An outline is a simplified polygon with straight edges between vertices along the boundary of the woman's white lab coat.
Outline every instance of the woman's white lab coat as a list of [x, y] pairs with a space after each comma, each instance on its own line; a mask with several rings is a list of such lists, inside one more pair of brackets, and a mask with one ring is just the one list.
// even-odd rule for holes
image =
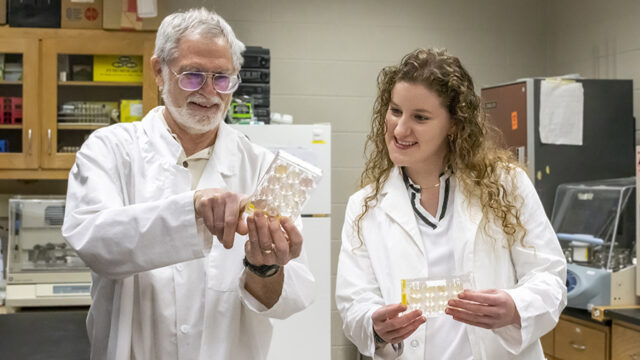
[[[93, 359], [130, 359], [132, 332], [136, 332], [142, 343], [135, 346], [147, 350], [146, 357], [156, 359], [264, 359], [269, 347], [272, 327], [268, 318], [285, 318], [312, 303], [314, 280], [302, 257], [285, 265], [284, 287], [278, 302], [268, 310], [259, 304], [244, 290], [242, 274], [245, 236], [236, 235], [233, 248], [228, 250], [209, 235], [206, 239], [197, 232], [189, 170], [176, 163], [182, 147], [172, 137], [161, 120], [163, 107], [156, 107], [140, 122], [110, 126], [94, 132], [77, 154], [76, 163], [70, 172], [63, 235], [93, 271], [92, 304], [87, 322]], [[273, 157], [269, 151], [250, 143], [241, 133], [221, 123], [212, 155], [205, 167], [197, 188], [221, 188], [245, 194], [252, 193]], [[194, 324], [186, 334], [194, 334], [189, 343], [181, 344], [182, 330], [154, 328], [154, 320], [137, 330], [131, 326], [134, 311], [148, 313], [153, 300], [155, 306], [163, 297], [176, 297], [161, 312], [168, 322], [190, 321]]]
[[[495, 238], [489, 238], [482, 229], [485, 223], [479, 202], [475, 200], [467, 201], [458, 185], [454, 198], [455, 221], [452, 225], [456, 273], [473, 272], [475, 289], [504, 289], [512, 296], [521, 317], [521, 327], [509, 326], [494, 330], [466, 326], [474, 359], [544, 359], [539, 338], [554, 327], [566, 302], [566, 263], [554, 231], [549, 222], [534, 188], [524, 171], [516, 169], [516, 183], [523, 200], [520, 219], [527, 230], [524, 248], [519, 242], [509, 250], [499, 227], [490, 224], [488, 230]], [[371, 315], [380, 306], [401, 302], [401, 278], [429, 277], [419, 229], [400, 170], [396, 167], [392, 169], [388, 180], [381, 190], [378, 204], [371, 208], [361, 223], [361, 244], [353, 227], [357, 216], [362, 212], [363, 200], [371, 188], [365, 188], [351, 196], [347, 206], [336, 283], [336, 303], [343, 320], [343, 328], [346, 335], [358, 348], [362, 354], [380, 359], [389, 359], [398, 357], [390, 345], [375, 352]], [[420, 327], [405, 341], [401, 359], [428, 359], [428, 346], [425, 342], [425, 326], [429, 326], [428, 322]]]

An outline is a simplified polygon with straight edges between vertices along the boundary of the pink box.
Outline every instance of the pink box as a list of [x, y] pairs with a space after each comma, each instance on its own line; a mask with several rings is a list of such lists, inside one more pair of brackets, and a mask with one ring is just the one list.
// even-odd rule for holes
[[12, 97], [11, 100], [11, 123], [14, 124], [18, 124], [22, 122], [22, 98], [20, 97]]

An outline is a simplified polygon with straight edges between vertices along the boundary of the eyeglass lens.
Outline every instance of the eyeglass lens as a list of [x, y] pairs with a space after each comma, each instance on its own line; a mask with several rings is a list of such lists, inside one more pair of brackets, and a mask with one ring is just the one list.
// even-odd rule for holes
[[[206, 81], [208, 74], [196, 72], [185, 72], [179, 75], [179, 84], [182, 89], [188, 91], [195, 91], [199, 89], [203, 86]], [[232, 81], [231, 77], [223, 74], [214, 74], [213, 77], [213, 85], [216, 90], [223, 93], [233, 91], [234, 85]]]

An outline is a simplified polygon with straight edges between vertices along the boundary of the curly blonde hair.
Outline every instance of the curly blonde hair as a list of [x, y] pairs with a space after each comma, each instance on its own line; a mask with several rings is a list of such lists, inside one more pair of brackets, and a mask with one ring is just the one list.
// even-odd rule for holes
[[385, 67], [377, 77], [378, 93], [373, 109], [371, 130], [367, 138], [365, 149], [366, 164], [360, 180], [360, 187], [371, 186], [372, 190], [365, 199], [362, 211], [357, 217], [355, 225], [357, 229], [358, 238], [362, 241], [360, 223], [369, 210], [376, 204], [381, 189], [386, 182], [393, 167], [385, 141], [386, 127], [386, 116], [391, 98], [391, 92], [396, 83], [403, 82], [422, 85], [434, 92], [440, 97], [441, 103], [450, 115], [453, 133], [449, 140], [448, 152], [444, 160], [445, 167], [452, 170], [466, 197], [479, 199], [484, 217], [493, 220], [502, 227], [510, 248], [517, 240], [524, 246], [523, 242], [526, 231], [520, 219], [519, 203], [521, 199], [516, 191], [514, 176], [507, 176], [511, 181], [506, 187], [503, 181], [505, 174], [511, 174], [519, 166], [511, 152], [498, 145], [500, 137], [499, 131], [488, 122], [481, 106], [481, 98], [475, 93], [473, 80], [458, 58], [443, 50], [431, 49], [418, 49], [404, 56], [399, 65]]

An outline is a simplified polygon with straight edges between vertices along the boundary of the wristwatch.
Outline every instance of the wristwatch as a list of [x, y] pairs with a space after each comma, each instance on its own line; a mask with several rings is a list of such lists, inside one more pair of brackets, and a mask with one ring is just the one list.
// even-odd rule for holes
[[273, 276], [279, 272], [280, 266], [276, 264], [270, 265], [263, 265], [257, 266], [250, 263], [245, 256], [243, 260], [243, 265], [250, 271], [258, 276], [263, 278], [267, 278]]
[[379, 335], [374, 329], [373, 331], [375, 344], [377, 345], [381, 345], [386, 343], [386, 341], [382, 338]]

